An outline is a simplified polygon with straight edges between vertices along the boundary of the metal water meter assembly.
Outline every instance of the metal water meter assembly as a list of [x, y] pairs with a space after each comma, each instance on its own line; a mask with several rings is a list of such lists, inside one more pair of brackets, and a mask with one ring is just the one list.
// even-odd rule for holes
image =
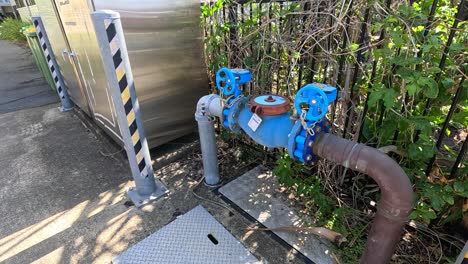
[[359, 263], [388, 263], [400, 238], [406, 221], [413, 208], [413, 192], [411, 183], [402, 168], [392, 159], [377, 149], [333, 135], [330, 132], [331, 122], [325, 118], [329, 105], [337, 100], [337, 89], [326, 84], [316, 83], [307, 84], [297, 92], [293, 101], [281, 95], [267, 94], [252, 96], [243, 94], [241, 87], [252, 79], [249, 70], [221, 68], [216, 75], [216, 84], [220, 94], [205, 95], [198, 101], [195, 116], [198, 125], [204, 172], [205, 184], [213, 187], [220, 186], [218, 166], [216, 140], [214, 121], [216, 117], [220, 119], [223, 126], [237, 134], [244, 132], [257, 143], [269, 148], [286, 148], [291, 158], [310, 164], [320, 157], [365, 174], [374, 179], [381, 189], [381, 198], [377, 205], [377, 212], [370, 229], [366, 246]]
[[233, 69], [221, 68], [216, 75], [216, 84], [221, 96], [223, 126], [236, 133], [243, 131], [259, 144], [271, 148], [276, 148], [280, 147], [287, 148], [290, 156], [307, 164], [311, 164], [316, 159], [311, 150], [314, 139], [321, 133], [329, 133], [331, 124], [325, 117], [328, 110], [328, 106], [336, 100], [337, 94], [336, 88], [325, 84], [315, 83], [309, 84], [301, 88], [296, 95], [292, 111], [290, 99], [280, 95], [268, 94], [253, 96], [244, 95], [239, 87], [252, 79], [249, 71], [244, 69]]

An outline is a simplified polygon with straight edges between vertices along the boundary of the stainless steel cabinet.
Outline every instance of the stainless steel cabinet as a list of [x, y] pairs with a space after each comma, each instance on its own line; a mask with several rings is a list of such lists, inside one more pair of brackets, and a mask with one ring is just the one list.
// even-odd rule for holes
[[78, 74], [88, 100], [88, 104], [94, 118], [115, 140], [121, 141], [120, 134], [110, 93], [108, 83], [106, 78], [94, 28], [90, 15], [93, 10], [92, 2], [84, 0], [55, 0], [56, 7], [67, 39], [70, 45], [70, 50], [67, 54], [76, 61]]
[[46, 28], [48, 37], [49, 37], [53, 51], [56, 56], [57, 61], [60, 66], [60, 70], [64, 79], [65, 84], [68, 88], [69, 94], [74, 102], [84, 111], [89, 115], [92, 114], [88, 105], [88, 101], [77, 73], [76, 65], [73, 58], [68, 55], [69, 49], [68, 40], [64, 37], [62, 24], [55, 9], [55, 5], [52, 0], [36, 0], [37, 7], [43, 22]]
[[[209, 91], [202, 52], [202, 33], [199, 24], [199, 1], [193, 0], [142, 0], [136, 1], [128, 0], [37, 0], [41, 16], [52, 12], [43, 10], [54, 7], [58, 20], [57, 25], [46, 25], [47, 31], [63, 32], [64, 43], [56, 44], [53, 39], [54, 52], [58, 55], [63, 46], [67, 46], [67, 53], [61, 53], [59, 64], [64, 73], [73, 100], [93, 117], [111, 136], [118, 140], [119, 134], [112, 102], [90, 15], [92, 11], [99, 9], [109, 9], [117, 11], [121, 14], [123, 26], [137, 93], [142, 110], [143, 120], [148, 141], [151, 148], [193, 131], [195, 127], [193, 115], [197, 100]], [[70, 81], [74, 74], [79, 81]], [[50, 7], [45, 8], [45, 1], [49, 1]]]

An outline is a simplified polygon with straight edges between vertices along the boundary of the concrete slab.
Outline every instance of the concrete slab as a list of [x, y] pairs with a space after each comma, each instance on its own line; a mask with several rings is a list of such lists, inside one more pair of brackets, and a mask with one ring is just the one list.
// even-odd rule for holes
[[51, 89], [37, 68], [29, 48], [16, 45], [0, 39], [0, 113], [4, 113], [58, 102], [59, 100], [57, 93]]
[[[300, 227], [304, 226], [304, 221], [294, 209], [290, 206], [286, 195], [278, 191], [280, 187], [276, 177], [268, 170], [262, 166], [258, 166], [219, 189], [219, 192], [246, 212], [268, 228], [289, 227]], [[329, 247], [314, 235], [310, 234], [306, 231], [299, 231], [295, 232], [287, 231], [274, 231], [274, 233], [311, 260], [316, 263], [330, 264], [334, 263], [331, 255], [331, 251]]]
[[[74, 112], [60, 113], [57, 108], [58, 104], [44, 106], [0, 115], [0, 182], [0, 224], [0, 263], [110, 263], [112, 258], [174, 220], [178, 216], [201, 204], [256, 257], [272, 263], [304, 263], [295, 250], [285, 248], [266, 232], [251, 232], [246, 228], [252, 225], [243, 215], [230, 208], [220, 197], [198, 182], [201, 176], [201, 156], [198, 148], [186, 152], [185, 157], [166, 164], [163, 156], [174, 157], [169, 153], [158, 158], [158, 162], [165, 165], [157, 166], [156, 175], [169, 186], [171, 192], [167, 197], [139, 210], [126, 203], [125, 191], [133, 184], [124, 154], [120, 147], [92, 132], [94, 128], [84, 126]], [[235, 166], [221, 171], [223, 179], [242, 174]]]

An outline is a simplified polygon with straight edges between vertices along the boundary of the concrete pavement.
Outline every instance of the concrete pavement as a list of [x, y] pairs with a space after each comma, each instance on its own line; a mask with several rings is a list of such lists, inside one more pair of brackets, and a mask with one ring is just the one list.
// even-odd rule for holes
[[58, 102], [59, 100], [56, 92], [52, 90], [40, 73], [35, 64], [29, 48], [16, 45], [0, 39], [0, 113], [4, 113], [43, 105]]
[[[113, 257], [172, 221], [178, 216], [201, 204], [255, 255], [272, 263], [302, 263], [295, 251], [284, 247], [268, 233], [250, 231], [245, 228], [251, 224], [243, 215], [232, 209], [213, 192], [198, 182], [202, 174], [200, 154], [198, 148], [184, 154], [182, 159], [167, 161], [178, 149], [173, 149], [167, 153], [154, 152], [159, 158], [155, 174], [171, 188], [169, 196], [141, 209], [137, 209], [127, 203], [125, 192], [128, 187], [133, 186], [127, 162], [121, 148], [96, 132], [97, 128], [84, 121], [73, 111], [61, 113], [57, 108], [57, 96], [40, 78], [30, 62], [14, 62], [14, 58], [20, 57], [28, 61], [27, 51], [0, 41], [0, 88], [0, 196], [0, 263], [110, 263]], [[243, 174], [235, 168], [230, 168], [224, 179]], [[34, 80], [31, 85], [20, 86], [26, 80]], [[187, 145], [182, 143], [180, 149]], [[167, 149], [162, 147], [157, 150]]]

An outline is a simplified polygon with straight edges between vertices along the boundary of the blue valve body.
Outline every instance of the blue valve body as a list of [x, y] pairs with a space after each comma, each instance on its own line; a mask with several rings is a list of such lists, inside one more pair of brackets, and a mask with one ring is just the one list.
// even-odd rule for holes
[[217, 71], [216, 77], [216, 84], [221, 93], [228, 96], [233, 95], [236, 97], [241, 94], [240, 86], [250, 81], [251, 79], [251, 74], [248, 70], [244, 69], [234, 69], [222, 68]]
[[317, 158], [313, 155], [312, 148], [313, 142], [320, 133], [328, 133], [331, 126], [330, 122], [324, 118], [328, 110], [328, 106], [337, 99], [337, 88], [325, 84], [315, 83], [309, 84], [301, 88], [296, 95], [294, 102], [294, 106], [303, 119], [296, 120], [295, 123], [291, 121], [291, 117], [288, 112], [276, 115], [259, 115], [261, 121], [256, 129], [252, 129], [249, 123], [254, 115], [248, 106], [249, 98], [243, 96], [239, 86], [251, 81], [251, 75], [249, 71], [244, 69], [234, 69], [222, 68], [217, 72], [216, 79], [216, 84], [221, 93], [227, 96], [230, 96], [223, 111], [223, 125], [237, 134], [242, 130], [254, 140], [261, 145], [272, 148], [281, 147], [287, 148], [290, 156], [307, 164], [311, 164]]
[[331, 126], [330, 122], [324, 118], [328, 110], [328, 105], [334, 102], [337, 97], [337, 89], [326, 84], [314, 83], [313, 84], [309, 84], [301, 88], [296, 95], [294, 104], [298, 113], [301, 113], [303, 108], [303, 104], [306, 104], [307, 111], [305, 117], [304, 123], [310, 130], [309, 135], [301, 122], [297, 121], [290, 134], [290, 138], [288, 141], [288, 152], [290, 156], [309, 165], [317, 158], [313, 155], [312, 148], [313, 142], [319, 133], [328, 133]]
[[266, 115], [259, 116], [262, 120], [258, 128], [254, 131], [248, 125], [249, 120], [252, 118], [253, 114], [247, 107], [241, 110], [239, 117], [239, 124], [243, 131], [249, 135], [253, 139], [258, 143], [264, 146], [271, 148], [287, 147], [288, 143], [288, 136], [294, 124], [295, 123], [291, 122], [289, 113], [285, 113], [280, 115], [270, 116], [264, 116]]
[[235, 68], [237, 69], [232, 69], [232, 71], [237, 82], [238, 87], [239, 86], [244, 84], [248, 82], [252, 79], [250, 71], [243, 69]]

